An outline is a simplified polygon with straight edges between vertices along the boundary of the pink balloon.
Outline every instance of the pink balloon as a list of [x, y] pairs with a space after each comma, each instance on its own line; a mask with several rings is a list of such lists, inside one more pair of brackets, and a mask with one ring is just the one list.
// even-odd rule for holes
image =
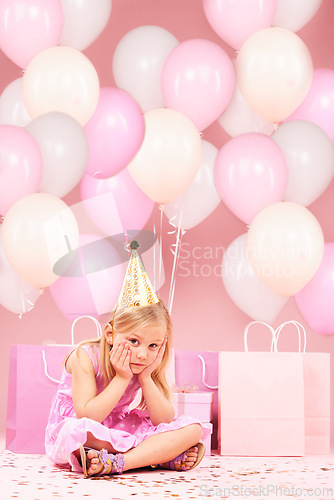
[[43, 167], [43, 159], [37, 142], [31, 134], [24, 129], [20, 127], [12, 125], [0, 125], [0, 214], [5, 215], [12, 204], [24, 196], [37, 192], [42, 177]]
[[95, 224], [107, 234], [111, 235], [126, 231], [128, 229], [142, 229], [148, 220], [153, 210], [154, 202], [143, 193], [132, 178], [127, 169], [124, 169], [116, 175], [107, 179], [98, 179], [86, 174], [81, 181], [81, 195], [85, 209], [89, 216]]
[[179, 111], [187, 116], [192, 120], [199, 130], [203, 130], [215, 121], [222, 113], [229, 103], [233, 94], [235, 83], [235, 71], [231, 60], [224, 50], [218, 45], [210, 41], [202, 39], [192, 39], [181, 43], [173, 49], [166, 59], [162, 72], [161, 81], [163, 96], [167, 107]]
[[311, 328], [318, 334], [330, 334], [334, 333], [334, 310], [333, 306], [334, 300], [334, 243], [325, 243], [323, 257], [319, 268], [311, 279], [295, 296], [295, 300], [299, 310]]
[[85, 132], [88, 140], [90, 151], [90, 155], [86, 173], [98, 178], [106, 178], [110, 177], [126, 166], [135, 155], [139, 148], [144, 138], [144, 121], [142, 113], [139, 106], [133, 98], [123, 90], [109, 87], [104, 87], [100, 89], [99, 100], [95, 111], [85, 127]]
[[306, 120], [314, 123], [322, 128], [333, 141], [334, 139], [334, 70], [323, 68], [314, 69], [312, 83], [307, 95], [299, 106], [285, 121], [296, 120]]
[[239, 49], [244, 41], [253, 33], [261, 29], [266, 28], [271, 26], [275, 16], [278, 0], [212, 0], [203, 0], [203, 8], [208, 21], [213, 29], [223, 40], [236, 49]]
[[[100, 315], [111, 311], [117, 300], [122, 285], [123, 277], [123, 269], [119, 255], [110, 242], [105, 240], [99, 241], [95, 248], [93, 242], [99, 239], [96, 235], [86, 234], [80, 236], [79, 241], [78, 259], [81, 263], [80, 276], [62, 276], [48, 288], [56, 304], [67, 319], [72, 320], [83, 315], [90, 315], [96, 317]], [[111, 260], [115, 264], [110, 267], [107, 267]], [[102, 268], [104, 259], [106, 263], [106, 268]]]
[[240, 135], [231, 139], [222, 147], [217, 156], [215, 164], [215, 182], [217, 190], [222, 200], [231, 211], [239, 218], [249, 225], [256, 214], [269, 205], [282, 200], [287, 186], [288, 178], [288, 171], [285, 157], [277, 144], [268, 136], [256, 133]]
[[62, 6], [60, 0], [22, 0], [18, 1], [8, 0], [0, 0], [0, 44], [1, 48], [6, 55], [19, 66], [25, 68], [31, 59], [41, 51], [51, 47], [57, 45], [61, 37], [64, 21]]

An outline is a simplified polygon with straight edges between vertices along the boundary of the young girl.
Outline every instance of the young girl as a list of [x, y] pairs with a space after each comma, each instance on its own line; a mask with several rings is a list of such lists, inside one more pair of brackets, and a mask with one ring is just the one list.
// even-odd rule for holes
[[[144, 301], [136, 296], [135, 303], [129, 306], [129, 291], [124, 291], [124, 286], [129, 286], [129, 267], [122, 291], [123, 300], [119, 300], [111, 320], [105, 327], [101, 338], [82, 343], [66, 357], [63, 375], [58, 390], [54, 398], [46, 431], [46, 452], [50, 459], [60, 465], [70, 464], [75, 471], [83, 471], [86, 477], [107, 474], [121, 473], [127, 470], [151, 465], [178, 470], [189, 470], [198, 465], [204, 454], [204, 445], [199, 442], [206, 432], [198, 421], [186, 415], [174, 419], [174, 409], [169, 399], [171, 394], [164, 375], [169, 358], [172, 330], [171, 321], [167, 310], [151, 288]], [[130, 411], [129, 407], [140, 388], [142, 392], [141, 404]], [[139, 259], [137, 252], [133, 250], [131, 258]], [[138, 268], [133, 277], [138, 279]], [[134, 286], [137, 294], [138, 288], [137, 281]], [[146, 284], [148, 278], [145, 272]]]

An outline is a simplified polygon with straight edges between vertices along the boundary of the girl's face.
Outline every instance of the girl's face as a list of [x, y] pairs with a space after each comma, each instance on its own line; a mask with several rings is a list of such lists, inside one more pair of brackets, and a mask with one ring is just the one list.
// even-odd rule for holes
[[158, 323], [156, 324], [139, 329], [132, 333], [123, 333], [125, 334], [116, 333], [113, 340], [114, 345], [122, 340], [126, 340], [131, 350], [130, 367], [134, 374], [139, 374], [149, 365], [153, 362], [157, 355], [158, 351], [164, 340], [166, 335], [166, 325]]

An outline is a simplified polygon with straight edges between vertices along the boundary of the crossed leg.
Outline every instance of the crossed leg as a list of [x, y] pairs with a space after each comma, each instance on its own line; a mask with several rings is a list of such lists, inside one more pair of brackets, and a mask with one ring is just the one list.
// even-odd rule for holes
[[[198, 424], [191, 424], [183, 428], [176, 430], [163, 432], [149, 437], [136, 447], [131, 449], [123, 454], [125, 461], [124, 471], [126, 470], [144, 467], [156, 464], [162, 464], [162, 468], [169, 468], [169, 462], [182, 453], [187, 451], [187, 458], [185, 462], [186, 469], [190, 469], [192, 465], [196, 462], [198, 450], [196, 446], [202, 435], [202, 427]], [[103, 447], [110, 453], [117, 453], [117, 450], [113, 449], [110, 443], [98, 440], [89, 432], [85, 446], [100, 451]], [[89, 461], [88, 472], [90, 474], [94, 473], [99, 461], [98, 454], [92, 450], [86, 455]], [[176, 465], [175, 466], [176, 471], [181, 468]]]

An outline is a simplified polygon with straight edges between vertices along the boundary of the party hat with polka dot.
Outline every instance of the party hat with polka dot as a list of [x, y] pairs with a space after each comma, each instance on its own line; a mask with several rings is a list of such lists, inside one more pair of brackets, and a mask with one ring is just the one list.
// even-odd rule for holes
[[126, 308], [137, 307], [152, 305], [160, 301], [159, 300], [153, 288], [137, 250], [139, 247], [139, 243], [134, 239], [130, 244], [131, 254], [130, 259], [118, 301], [118, 306]]

